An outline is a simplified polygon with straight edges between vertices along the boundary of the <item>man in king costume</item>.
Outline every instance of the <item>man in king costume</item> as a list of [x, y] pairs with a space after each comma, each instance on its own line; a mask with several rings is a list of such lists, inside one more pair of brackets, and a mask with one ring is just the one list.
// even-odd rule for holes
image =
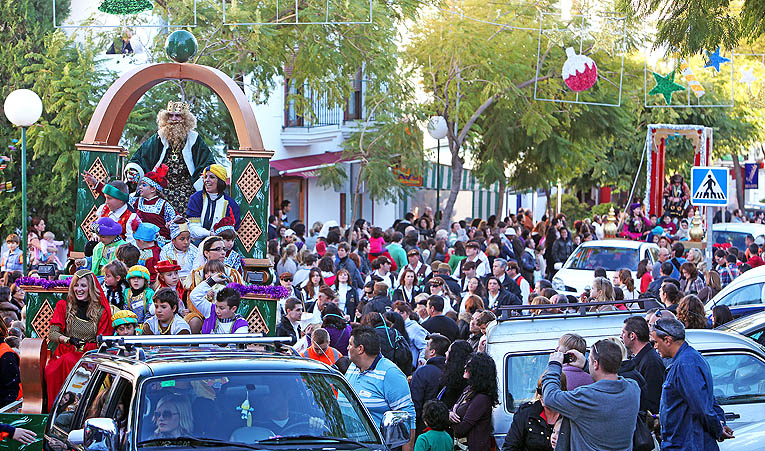
[[197, 124], [195, 116], [190, 112], [187, 103], [170, 101], [166, 108], [158, 113], [157, 119], [158, 131], [140, 146], [125, 167], [126, 179], [137, 181], [150, 171], [154, 171], [162, 164], [168, 165], [167, 175], [168, 187], [163, 193], [167, 201], [179, 212], [186, 211], [188, 200], [195, 192], [203, 189], [202, 170], [215, 163], [214, 155], [207, 145], [195, 130]]

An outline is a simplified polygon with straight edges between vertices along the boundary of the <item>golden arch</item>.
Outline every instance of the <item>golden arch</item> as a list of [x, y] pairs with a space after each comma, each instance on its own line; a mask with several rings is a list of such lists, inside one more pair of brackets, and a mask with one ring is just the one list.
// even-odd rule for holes
[[250, 104], [244, 93], [231, 78], [219, 70], [208, 66], [174, 63], [162, 63], [134, 69], [124, 74], [111, 85], [98, 104], [89, 124], [84, 137], [80, 145], [84, 147], [95, 146], [117, 147], [130, 113], [140, 98], [150, 89], [158, 84], [168, 80], [190, 80], [208, 87], [220, 97], [231, 114], [239, 143], [239, 150], [259, 152], [265, 151], [254, 113]]

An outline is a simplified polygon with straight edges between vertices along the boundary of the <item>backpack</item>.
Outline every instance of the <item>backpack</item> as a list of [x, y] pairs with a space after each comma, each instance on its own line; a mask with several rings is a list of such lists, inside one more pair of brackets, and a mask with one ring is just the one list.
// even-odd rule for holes
[[404, 337], [395, 329], [387, 327], [384, 321], [382, 326], [377, 326], [377, 328], [384, 328], [393, 352], [390, 360], [394, 362], [402, 371], [407, 377], [413, 373], [412, 362], [412, 353], [409, 344]]

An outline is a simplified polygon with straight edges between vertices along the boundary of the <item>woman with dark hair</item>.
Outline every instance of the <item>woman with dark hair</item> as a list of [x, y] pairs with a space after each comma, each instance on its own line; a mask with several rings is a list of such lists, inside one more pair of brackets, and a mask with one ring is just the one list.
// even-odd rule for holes
[[702, 303], [696, 295], [687, 295], [681, 299], [677, 307], [676, 314], [677, 319], [684, 324], [686, 329], [704, 329], [708, 328], [708, 324], [703, 303]]
[[438, 239], [435, 244], [434, 250], [433, 251], [432, 260], [435, 261], [445, 262], [447, 260], [447, 256], [448, 248], [445, 239]]
[[319, 292], [320, 290], [325, 284], [322, 277], [322, 271], [318, 268], [311, 268], [308, 277], [302, 285], [301, 288], [303, 292], [304, 306], [307, 310], [308, 305], [313, 306], [318, 298]]
[[462, 393], [467, 385], [467, 380], [463, 377], [465, 365], [473, 351], [472, 347], [466, 340], [456, 340], [450, 346], [447, 352], [444, 370], [439, 380], [439, 385], [440, 389], [438, 397], [444, 403], [451, 409], [460, 397]]
[[225, 276], [233, 283], [243, 284], [244, 282], [240, 273], [235, 269], [230, 266], [225, 264], [226, 251], [223, 238], [216, 236], [209, 236], [202, 241], [199, 248], [200, 252], [198, 253], [193, 265], [195, 269], [189, 273], [183, 283], [185, 289], [190, 292], [204, 280], [204, 266], [209, 261], [220, 261], [224, 263], [225, 269]]
[[[549, 408], [544, 403], [542, 387], [542, 376], [539, 377], [534, 400], [520, 405], [513, 417], [513, 421], [503, 444], [502, 451], [554, 451], [550, 440], [557, 422], [560, 417], [560, 413]], [[566, 374], [561, 372], [560, 379], [561, 390], [567, 390]]]
[[712, 327], [716, 328], [729, 322], [733, 320], [733, 317], [729, 307], [725, 305], [716, 305], [712, 310]]
[[463, 376], [467, 381], [467, 385], [459, 399], [450, 411], [450, 419], [453, 424], [454, 436], [471, 451], [491, 450], [493, 445], [492, 411], [494, 406], [499, 404], [496, 366], [492, 358], [486, 354], [478, 352], [472, 355], [465, 367]]
[[720, 274], [714, 270], [708, 270], [704, 278], [705, 285], [699, 293], [698, 296], [701, 301], [705, 303], [714, 298], [717, 293], [722, 290], [721, 279]]
[[676, 314], [677, 305], [682, 297], [682, 293], [678, 287], [673, 283], [665, 283], [659, 288], [659, 293], [660, 299], [666, 308]]
[[343, 268], [338, 270], [335, 279], [334, 288], [338, 296], [340, 311], [345, 313], [351, 318], [355, 318], [356, 310], [358, 306], [358, 293], [355, 288], [351, 285], [350, 274], [348, 270]]
[[[412, 374], [413, 371], [411, 350], [409, 346], [408, 335], [402, 335], [398, 327], [406, 333], [403, 320], [399, 314], [394, 312], [388, 312], [384, 315], [377, 312], [369, 312], [363, 316], [361, 324], [367, 326], [374, 328], [380, 340], [380, 353], [385, 357], [395, 363], [404, 374], [408, 376]], [[400, 319], [399, 326], [394, 323], [395, 319], [390, 315], [394, 315]]]
[[96, 349], [96, 336], [101, 335], [113, 335], [111, 316], [111, 309], [97, 280], [91, 271], [82, 269], [76, 272], [71, 281], [66, 298], [57, 302], [50, 324], [48, 341], [57, 345], [52, 357], [45, 366], [45, 376], [48, 398], [48, 408], [52, 407], [60, 389], [69, 374], [85, 351]]
[[653, 280], [653, 278], [650, 271], [648, 271], [648, 259], [643, 259], [638, 263], [636, 276], [640, 283], [640, 293], [644, 293], [647, 291], [648, 287]]
[[320, 271], [325, 284], [329, 285], [333, 285], [335, 281], [336, 277], [335, 270], [336, 272], [334, 261], [332, 256], [323, 256], [319, 261], [317, 266]]
[[697, 295], [705, 286], [704, 281], [699, 275], [696, 265], [690, 262], [686, 262], [681, 265], [680, 270], [683, 278], [680, 282], [680, 290], [688, 294], [693, 294]]
[[399, 276], [399, 286], [394, 291], [392, 297], [392, 301], [403, 301], [412, 306], [414, 305], [414, 300], [416, 296], [423, 292], [422, 288], [420, 286], [416, 285], [417, 279], [416, 273], [409, 267], [405, 267], [401, 272]]
[[[556, 271], [554, 268], [555, 260], [553, 253], [553, 245], [558, 238], [557, 221], [553, 219], [552, 226], [547, 229], [545, 240], [543, 256], [546, 262], [547, 274], [546, 279], [551, 281]], [[517, 250], [513, 249], [516, 254], [516, 260], [521, 256], [517, 254]]]
[[327, 303], [322, 312], [322, 328], [326, 329], [330, 337], [330, 346], [340, 351], [342, 355], [347, 356], [347, 351], [351, 330], [351, 326], [346, 320], [342, 312], [336, 304], [332, 303]]

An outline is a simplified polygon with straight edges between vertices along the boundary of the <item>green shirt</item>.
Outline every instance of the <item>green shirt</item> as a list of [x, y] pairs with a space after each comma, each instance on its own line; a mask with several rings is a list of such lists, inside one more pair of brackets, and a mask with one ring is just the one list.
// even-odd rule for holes
[[391, 243], [386, 246], [388, 251], [395, 262], [399, 271], [408, 264], [406, 252], [399, 244], [395, 243]]
[[454, 448], [454, 442], [451, 436], [445, 431], [428, 430], [428, 431], [420, 435], [417, 439], [415, 444], [414, 451], [452, 451]]
[[121, 239], [118, 239], [105, 246], [104, 244], [99, 242], [94, 248], [93, 252], [91, 268], [95, 276], [99, 276], [103, 275], [102, 268], [116, 258], [116, 251], [119, 246], [127, 242]]

